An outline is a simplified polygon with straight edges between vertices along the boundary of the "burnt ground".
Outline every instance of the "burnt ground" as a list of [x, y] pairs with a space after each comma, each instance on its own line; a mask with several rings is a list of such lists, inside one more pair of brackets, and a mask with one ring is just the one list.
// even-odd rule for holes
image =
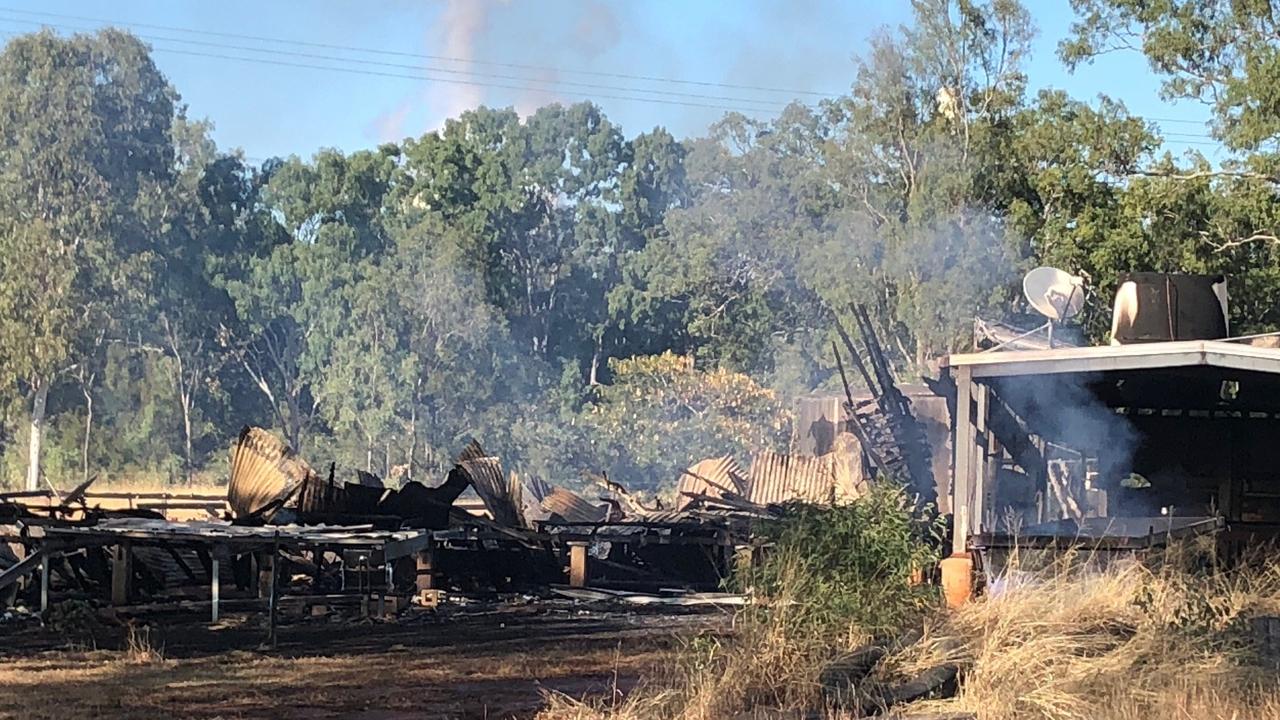
[[130, 623], [102, 621], [89, 612], [73, 613], [43, 627], [36, 621], [0, 623], [0, 718], [295, 718], [311, 720], [330, 718], [399, 719], [530, 718], [544, 705], [546, 692], [602, 699], [631, 690], [644, 675], [661, 672], [683, 640], [701, 632], [718, 632], [726, 624], [722, 613], [677, 614], [617, 608], [601, 610], [569, 603], [537, 602], [434, 610], [413, 609], [388, 622], [336, 616], [280, 622], [274, 649], [263, 646], [266, 634], [262, 615], [233, 615], [213, 627], [193, 614], [137, 617]]

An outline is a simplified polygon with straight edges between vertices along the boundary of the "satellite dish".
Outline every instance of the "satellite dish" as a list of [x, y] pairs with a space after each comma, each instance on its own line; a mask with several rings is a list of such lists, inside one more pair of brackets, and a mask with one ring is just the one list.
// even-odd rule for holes
[[1024, 294], [1033, 308], [1052, 322], [1060, 322], [1071, 318], [1079, 314], [1083, 306], [1084, 296], [1083, 278], [1069, 274], [1053, 267], [1040, 266], [1027, 273], [1023, 282]]

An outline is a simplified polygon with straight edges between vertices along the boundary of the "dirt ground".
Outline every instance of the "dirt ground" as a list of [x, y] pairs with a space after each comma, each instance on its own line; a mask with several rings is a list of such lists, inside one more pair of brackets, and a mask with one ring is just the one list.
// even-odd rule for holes
[[135, 618], [132, 632], [122, 624], [77, 618], [47, 628], [34, 621], [0, 624], [0, 718], [299, 718], [426, 719], [529, 718], [543, 705], [546, 693], [601, 697], [628, 692], [643, 675], [660, 671], [682, 640], [701, 632], [716, 632], [724, 626], [724, 614], [708, 613], [674, 615], [623, 609], [600, 610], [564, 603], [535, 603], [454, 611], [410, 610], [394, 621], [321, 618], [281, 623], [275, 648], [265, 649], [262, 617], [236, 615], [212, 627], [192, 616]]

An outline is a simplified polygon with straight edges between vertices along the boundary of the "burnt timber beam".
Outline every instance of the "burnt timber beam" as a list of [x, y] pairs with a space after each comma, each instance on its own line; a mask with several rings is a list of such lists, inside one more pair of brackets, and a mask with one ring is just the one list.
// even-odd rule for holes
[[32, 572], [40, 565], [46, 553], [43, 549], [31, 554], [16, 564], [0, 572], [0, 590], [6, 588]]

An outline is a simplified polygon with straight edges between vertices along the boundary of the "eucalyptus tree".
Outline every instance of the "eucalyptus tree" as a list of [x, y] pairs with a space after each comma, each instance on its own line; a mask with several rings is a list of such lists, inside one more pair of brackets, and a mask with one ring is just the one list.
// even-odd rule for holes
[[173, 183], [174, 151], [171, 133], [178, 97], [153, 64], [146, 47], [127, 33], [106, 29], [96, 34], [63, 38], [48, 32], [23, 36], [8, 43], [0, 54], [0, 218], [0, 378], [8, 392], [17, 387], [31, 402], [27, 486], [34, 488], [40, 480], [40, 454], [50, 388], [101, 352], [103, 336], [119, 337], [124, 316], [145, 301], [160, 219]]

